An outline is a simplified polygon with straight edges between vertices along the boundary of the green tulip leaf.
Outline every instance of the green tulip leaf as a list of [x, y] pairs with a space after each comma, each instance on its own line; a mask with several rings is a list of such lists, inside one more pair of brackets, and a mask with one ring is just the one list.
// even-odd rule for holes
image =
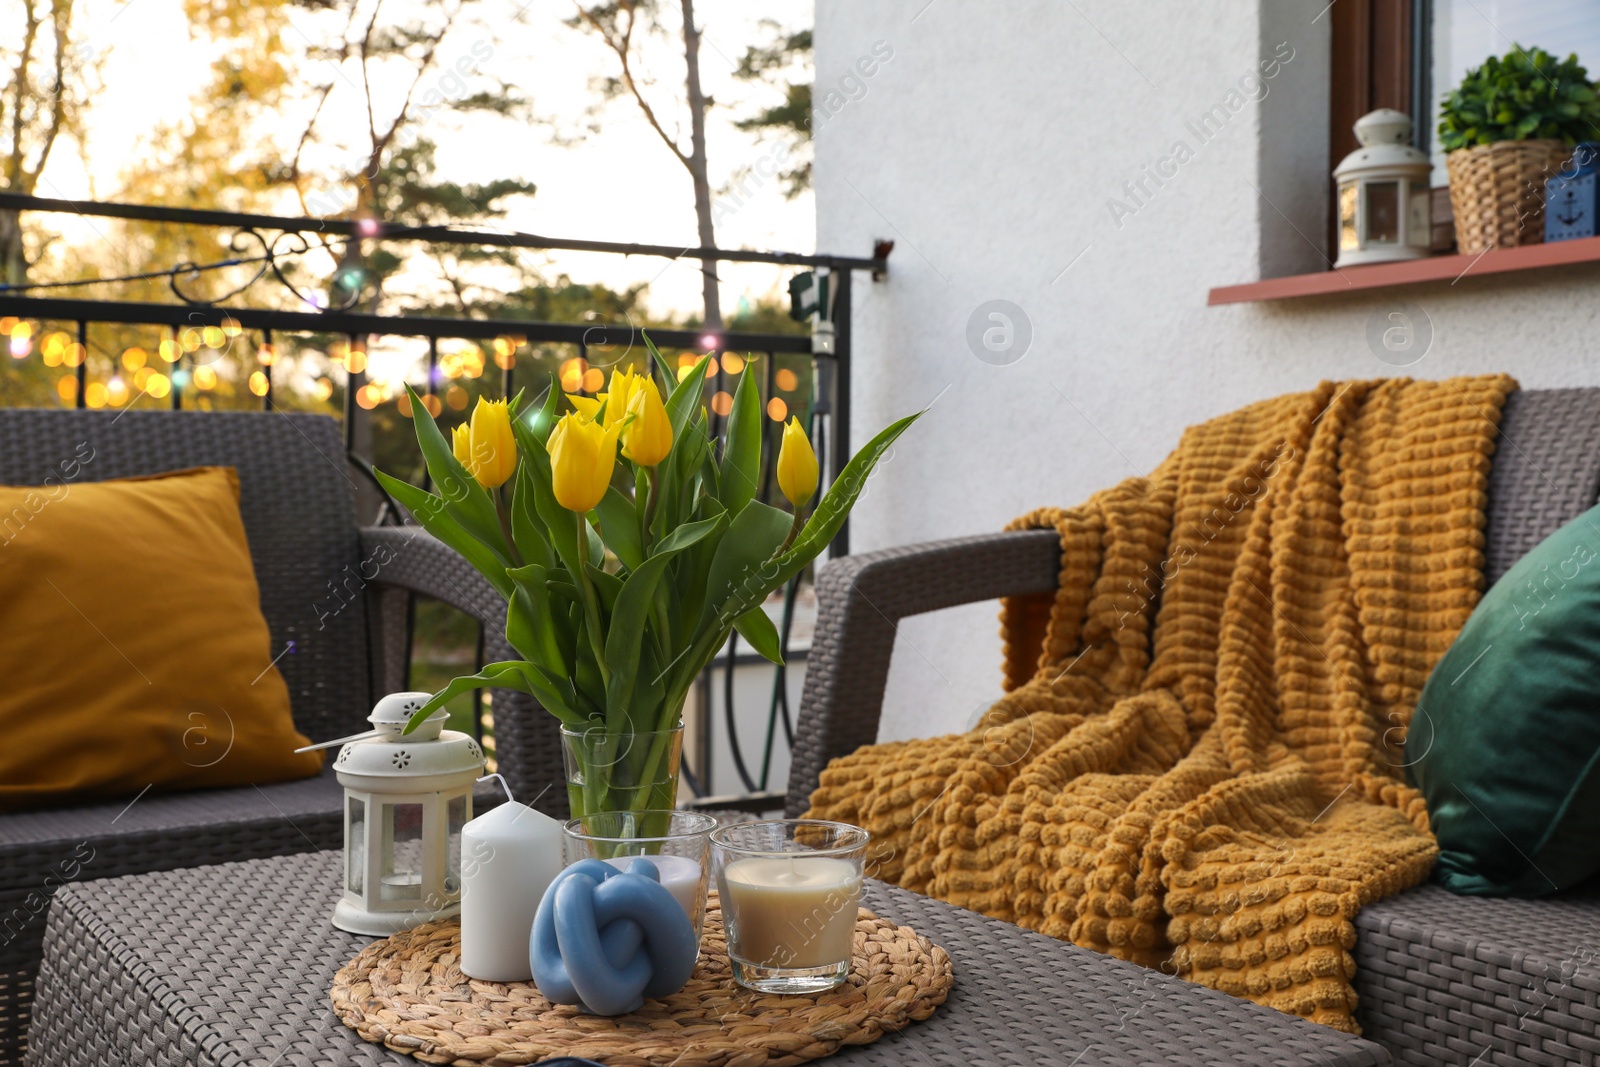
[[720, 501], [731, 515], [737, 516], [756, 495], [760, 478], [763, 415], [754, 371], [747, 366], [736, 389], [728, 423], [726, 441], [720, 469]]
[[553, 549], [545, 535], [543, 526], [537, 519], [536, 504], [538, 469], [536, 463], [524, 461], [519, 464], [512, 483], [511, 524], [513, 539], [518, 552], [525, 563], [535, 563], [547, 568], [554, 566], [555, 560]]
[[777, 563], [774, 558], [790, 531], [793, 521], [791, 515], [758, 501], [751, 501], [741, 513], [732, 519], [712, 561], [706, 581], [707, 596], [696, 635], [703, 636], [708, 632], [725, 633], [738, 617], [763, 601], [767, 590], [776, 584]]
[[539, 565], [529, 565], [507, 571], [516, 586], [507, 611], [507, 640], [529, 660], [556, 674], [563, 674], [566, 668], [558, 635], [558, 624], [550, 602], [547, 568]]
[[707, 519], [683, 524], [658, 543], [653, 551], [651, 556], [669, 555], [683, 550], [697, 543], [717, 530], [723, 522], [723, 516], [719, 514]]
[[[623, 579], [602, 569], [591, 562], [587, 566], [587, 573], [598, 594], [605, 620], [613, 615], [615, 605], [625, 583]], [[606, 629], [609, 623], [601, 629]]]
[[452, 513], [441, 499], [417, 487], [379, 471], [374, 471], [374, 475], [389, 494], [410, 512], [425, 529], [463, 557], [476, 569], [504, 596], [509, 596], [513, 585], [507, 576], [504, 562], [485, 545], [461, 526]]
[[781, 650], [781, 641], [776, 627], [769, 616], [763, 608], [756, 607], [742, 615], [735, 621], [734, 627], [753, 649], [770, 662], [780, 665], [784, 663]]
[[591, 515], [599, 528], [601, 539], [631, 572], [643, 562], [645, 552], [640, 536], [639, 517], [634, 502], [612, 485]]
[[479, 688], [500, 688], [513, 690], [533, 696], [548, 710], [569, 727], [582, 727], [586, 720], [569, 705], [563, 702], [565, 698], [557, 685], [533, 664], [522, 661], [502, 661], [486, 665], [478, 674], [455, 678], [426, 702], [409, 720], [403, 733], [409, 733], [434, 712], [458, 695]]
[[852, 457], [835, 480], [791, 547], [776, 562], [780, 577], [762, 596], [789, 579], [819, 554], [839, 531], [879, 460], [889, 449], [897, 438], [925, 412], [919, 412], [896, 421], [875, 436], [862, 450]]
[[407, 384], [417, 439], [431, 477], [450, 511], [460, 524], [488, 547], [507, 565], [510, 561], [509, 551], [500, 528], [494, 504], [488, 493], [455, 457], [453, 450], [415, 389]]

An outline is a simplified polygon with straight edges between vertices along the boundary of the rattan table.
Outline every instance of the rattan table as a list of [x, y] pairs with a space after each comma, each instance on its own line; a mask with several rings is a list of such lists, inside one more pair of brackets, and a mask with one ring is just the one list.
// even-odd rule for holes
[[[327, 920], [340, 889], [341, 853], [321, 852], [72, 884], [58, 892], [50, 910], [27, 1062], [108, 1067], [366, 1065], [413, 1067], [418, 1062], [364, 1041], [335, 1018], [327, 994], [336, 970], [370, 940], [335, 930]], [[863, 902], [881, 915], [913, 927], [948, 950], [957, 981], [946, 1004], [930, 1019], [868, 1046], [849, 1047], [825, 1062], [846, 1065], [906, 1064], [942, 1067], [1138, 1064], [1380, 1065], [1391, 1059], [1375, 1044], [882, 884], [872, 883]]]

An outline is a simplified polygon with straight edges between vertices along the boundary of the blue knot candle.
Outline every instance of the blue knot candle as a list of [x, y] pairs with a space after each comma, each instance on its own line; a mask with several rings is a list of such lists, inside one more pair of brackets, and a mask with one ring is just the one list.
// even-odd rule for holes
[[554, 1004], [576, 1004], [592, 1014], [612, 1016], [637, 1010], [646, 997], [663, 997], [681, 989], [691, 976], [699, 949], [691, 923], [680, 904], [661, 883], [657, 866], [647, 858], [637, 858], [623, 871], [599, 860], [585, 859], [563, 870], [550, 885], [537, 909], [530, 939], [530, 964], [539, 993]]

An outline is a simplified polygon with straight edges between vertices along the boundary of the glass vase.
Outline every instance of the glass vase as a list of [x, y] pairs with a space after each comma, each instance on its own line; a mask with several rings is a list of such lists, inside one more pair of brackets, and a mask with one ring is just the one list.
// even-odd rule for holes
[[682, 724], [670, 730], [641, 732], [625, 730], [609, 733], [599, 725], [580, 730], [562, 727], [562, 746], [571, 817], [576, 818], [603, 812], [638, 812], [670, 810], [676, 806], [682, 748]]

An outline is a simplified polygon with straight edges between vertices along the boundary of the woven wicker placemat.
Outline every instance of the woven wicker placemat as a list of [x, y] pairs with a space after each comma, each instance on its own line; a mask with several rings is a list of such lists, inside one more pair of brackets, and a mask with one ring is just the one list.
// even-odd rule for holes
[[951, 962], [945, 951], [906, 927], [898, 927], [862, 908], [856, 926], [854, 958], [847, 983], [828, 993], [808, 996], [764, 995], [738, 987], [732, 980], [719, 904], [714, 893], [708, 899], [700, 959], [685, 989], [662, 1000], [647, 1000], [639, 1011], [615, 1018], [590, 1016], [573, 1007], [550, 1005], [531, 983], [493, 983], [466, 978], [459, 968], [459, 920], [451, 919], [424, 924], [369, 945], [337, 973], [330, 995], [336, 1015], [363, 1038], [429, 1063], [509, 1067], [553, 1056], [580, 1056], [618, 1067], [779, 1067], [829, 1056], [844, 1044], [865, 1044], [931, 1015], [945, 1000], [953, 981]]

